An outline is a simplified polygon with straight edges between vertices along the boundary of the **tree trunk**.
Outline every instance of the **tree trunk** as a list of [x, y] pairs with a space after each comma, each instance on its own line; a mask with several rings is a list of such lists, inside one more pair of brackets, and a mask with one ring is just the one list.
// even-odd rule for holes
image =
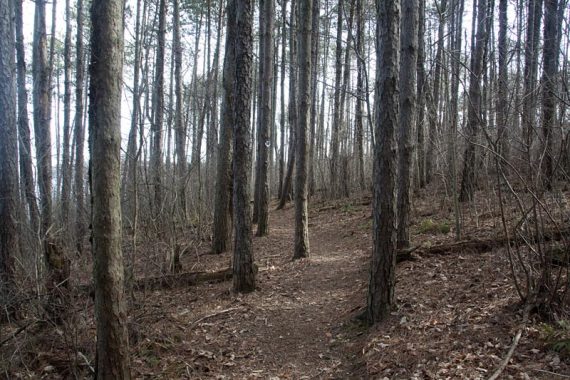
[[412, 140], [413, 130], [416, 120], [416, 86], [418, 39], [418, 0], [402, 0], [401, 58], [400, 65], [400, 112], [401, 112], [398, 138], [399, 158], [398, 197], [398, 227], [397, 248], [401, 249], [409, 247], [410, 241], [409, 226], [410, 222], [411, 182], [411, 170], [414, 146]]
[[318, 113], [317, 100], [318, 78], [318, 64], [320, 44], [320, 33], [319, 29], [320, 17], [320, 0], [313, 0], [312, 11], [312, 26], [311, 49], [311, 100], [310, 123], [310, 132], [309, 159], [309, 196], [313, 195], [316, 189], [316, 180], [315, 173], [316, 167], [315, 163], [316, 137], [316, 132]]
[[235, 69], [234, 136], [233, 171], [234, 175], [233, 184], [234, 211], [235, 219], [234, 227], [233, 288], [235, 292], [249, 292], [255, 290], [255, 278], [252, 239], [252, 229], [250, 193], [251, 159], [251, 128], [250, 121], [251, 117], [250, 108], [252, 92], [253, 38], [252, 26], [253, 22], [253, 0], [234, 0], [236, 19], [235, 29], [229, 29], [227, 33], [235, 37]]
[[18, 104], [18, 115], [19, 151], [21, 180], [27, 203], [31, 229], [37, 234], [40, 223], [40, 216], [35, 191], [31, 144], [28, 113], [28, 95], [26, 87], [26, 67], [23, 28], [22, 0], [15, 1], [16, 39], [17, 70]]
[[38, 175], [38, 184], [40, 195], [41, 217], [42, 221], [41, 226], [42, 239], [46, 239], [52, 223], [52, 201], [51, 197], [52, 189], [52, 174], [51, 155], [50, 112], [51, 108], [50, 99], [50, 72], [47, 59], [47, 45], [45, 15], [45, 0], [36, 0], [34, 29], [33, 64], [34, 89], [33, 94], [35, 142], [37, 155], [36, 160]]
[[509, 134], [508, 121], [508, 54], [507, 41], [508, 23], [507, 18], [508, 4], [508, 0], [499, 0], [499, 36], [498, 47], [499, 53], [497, 111], [497, 143], [498, 152], [505, 160], [509, 160], [508, 141]]
[[357, 82], [355, 114], [355, 148], [357, 163], [357, 172], [360, 191], [365, 191], [364, 161], [364, 141], [363, 104], [365, 95], [364, 78], [365, 62], [362, 58], [364, 54], [364, 27], [363, 0], [356, 0], [356, 43], [357, 65]]
[[418, 106], [416, 123], [417, 131], [417, 169], [418, 173], [416, 186], [420, 188], [425, 187], [426, 182], [425, 169], [426, 165], [425, 148], [425, 122], [426, 85], [424, 61], [425, 61], [425, 1], [419, 1], [418, 30], [418, 46], [417, 69], [417, 108]]
[[378, 322], [388, 316], [394, 305], [395, 272], [396, 262], [396, 170], [396, 131], [399, 125], [399, 69], [400, 40], [400, 0], [376, 0], [377, 40], [376, 65], [376, 130], [377, 142], [374, 154], [374, 176], [373, 221], [373, 251], [370, 272], [366, 314], [367, 319], [370, 324]]
[[342, 48], [343, 42], [342, 38], [343, 32], [342, 27], [344, 0], [339, 0], [337, 7], [337, 31], [336, 40], [335, 63], [335, 80], [333, 122], [331, 134], [331, 150], [330, 173], [330, 193], [334, 199], [339, 196], [339, 177], [340, 173], [339, 166], [340, 131], [342, 121], [340, 112], [341, 104], [342, 67]]
[[459, 200], [463, 202], [473, 200], [475, 188], [475, 174], [476, 164], [475, 149], [476, 139], [484, 121], [482, 110], [483, 105], [481, 91], [481, 81], [484, 69], [484, 54], [488, 40], [487, 21], [487, 0], [478, 0], [477, 9], [477, 15], [476, 32], [474, 29], [475, 39], [475, 44], [472, 48], [472, 56], [470, 72], [467, 123], [467, 139], [464, 157], [463, 177], [462, 180]]
[[18, 181], [18, 154], [16, 106], [16, 85], [15, 80], [16, 74], [13, 13], [13, 2], [9, 0], [0, 0], [0, 158], [0, 210], [0, 297], [3, 303], [8, 306], [0, 315], [0, 321], [10, 320], [13, 316], [15, 303], [13, 299], [13, 293], [16, 289], [15, 278], [15, 262], [19, 252], [18, 225], [18, 202], [19, 198]]
[[233, 127], [235, 118], [234, 111], [235, 54], [235, 41], [234, 37], [236, 21], [235, 16], [235, 0], [229, 0], [227, 7], [227, 24], [225, 52], [223, 71], [223, 97], [221, 113], [220, 143], [218, 150], [217, 174], [214, 215], [212, 249], [214, 253], [221, 253], [227, 251], [230, 245], [232, 232], [232, 173], [231, 169], [232, 159], [232, 153], [231, 144], [233, 136]]
[[175, 80], [175, 95], [176, 99], [175, 112], [175, 123], [174, 127], [175, 133], [176, 155], [176, 174], [177, 194], [179, 213], [182, 221], [185, 221], [187, 216], [186, 199], [186, 179], [187, 169], [186, 146], [186, 130], [183, 118], [183, 113], [184, 109], [183, 100], [182, 63], [182, 50], [180, 28], [179, 0], [174, 0], [173, 5], [173, 30], [174, 48]]
[[557, 90], [558, 85], [556, 79], [558, 67], [559, 44], [558, 29], [562, 26], [558, 24], [558, 0], [545, 0], [544, 42], [543, 47], [543, 52], [542, 95], [542, 122], [543, 144], [544, 160], [542, 168], [543, 182], [546, 189], [551, 190], [553, 180], [554, 170], [553, 131], [555, 130]]
[[264, 236], [268, 234], [269, 230], [268, 221], [270, 192], [269, 183], [269, 149], [271, 149], [270, 130], [272, 119], [272, 103], [273, 69], [274, 52], [273, 41], [274, 17], [274, 0], [260, 0], [260, 26], [261, 30], [260, 43], [260, 66], [259, 75], [261, 86], [260, 101], [258, 109], [258, 145], [259, 147], [257, 163], [259, 167], [257, 184], [259, 193], [258, 216], [258, 223], [257, 236]]
[[167, 11], [166, 0], [159, 0], [159, 4], [158, 15], [159, 19], [158, 32], [158, 42], [156, 55], [155, 78], [153, 99], [154, 117], [154, 121], [152, 125], [153, 136], [152, 145], [152, 181], [154, 189], [154, 217], [156, 218], [161, 212], [163, 201], [162, 176], [162, 157], [164, 110], [164, 64], [166, 28], [166, 13]]
[[296, 18], [297, 8], [296, 0], [292, 0], [291, 4], [290, 25], [289, 35], [290, 47], [289, 64], [290, 68], [289, 89], [288, 119], [289, 123], [289, 132], [288, 161], [284, 180], [283, 187], [278, 209], [282, 209], [291, 197], [292, 189], [292, 178], [295, 165], [295, 151], [297, 124], [298, 117], [297, 100], [297, 67], [296, 58], [297, 54], [296, 29]]
[[[71, 191], [71, 151], [70, 147], [71, 133], [71, 75], [71, 36], [72, 32], [71, 27], [71, 17], [70, 0], [66, 0], [65, 3], [66, 28], [64, 44], [64, 106], [63, 137], [62, 168], [62, 183], [61, 194], [62, 222], [63, 226], [67, 227], [69, 220], [70, 201]], [[65, 227], [65, 231], [69, 230]]]
[[85, 131], [83, 120], [83, 101], [84, 69], [83, 28], [83, 0], [77, 0], [77, 28], [76, 51], [76, 74], [75, 78], [76, 82], [75, 101], [75, 177], [75, 207], [76, 211], [75, 220], [75, 239], [77, 252], [83, 253], [83, 239], [86, 233], [85, 209], [84, 174], [84, 153]]
[[526, 41], [525, 51], [524, 85], [522, 121], [523, 127], [523, 144], [525, 144], [526, 158], [530, 166], [531, 151], [535, 126], [536, 90], [537, 73], [538, 69], [539, 33], [542, 11], [542, 0], [528, 0], [528, 7]]
[[435, 62], [435, 69], [433, 87], [433, 98], [431, 104], [429, 116], [428, 145], [426, 155], [426, 183], [431, 183], [433, 176], [435, 160], [435, 151], [437, 136], [437, 126], [439, 107], [441, 83], [441, 76], [443, 64], [444, 42], [444, 35], [447, 16], [447, 0], [442, 0], [438, 7], [436, 2], [436, 7], [438, 8], [439, 20], [437, 47]]
[[121, 246], [120, 165], [121, 125], [120, 111], [121, 97], [123, 56], [123, 22], [124, 2], [119, 0], [101, 0], [91, 3], [91, 20], [92, 26], [91, 43], [90, 86], [89, 90], [90, 102], [89, 116], [91, 164], [92, 246], [94, 261], [95, 307], [97, 334], [97, 339], [95, 371], [97, 379], [130, 379], [126, 307], [124, 297], [123, 260]]
[[297, 131], [296, 153], [297, 157], [296, 171], [295, 212], [295, 247], [293, 257], [295, 259], [309, 257], [310, 253], [309, 242], [308, 219], [308, 173], [309, 169], [308, 154], [308, 136], [310, 120], [311, 100], [311, 66], [312, 46], [311, 42], [312, 32], [312, 0], [300, 0], [299, 7], [299, 48], [298, 55], [299, 77], [299, 115]]
[[283, 197], [283, 188], [285, 164], [284, 144], [285, 140], [285, 121], [286, 123], [285, 114], [285, 91], [286, 61], [286, 32], [287, 0], [283, 0], [281, 8], [282, 12], [281, 31], [281, 45], [282, 49], [281, 56], [281, 67], [280, 90], [281, 105], [280, 110], [281, 110], [280, 121], [280, 142], [279, 165], [279, 178], [278, 195], [280, 199]]

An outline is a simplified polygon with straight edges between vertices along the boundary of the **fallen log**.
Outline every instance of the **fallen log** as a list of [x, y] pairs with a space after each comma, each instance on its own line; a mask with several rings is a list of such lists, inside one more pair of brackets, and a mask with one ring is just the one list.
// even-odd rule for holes
[[[520, 246], [526, 244], [524, 240], [519, 237], [508, 239], [504, 236], [498, 236], [493, 239], [469, 239], [445, 244], [435, 245], [427, 247], [425, 246], [420, 248], [420, 251], [425, 254], [439, 255], [464, 251], [475, 253], [481, 253], [488, 252], [496, 248], [502, 247], [508, 244], [512, 246]], [[570, 237], [570, 228], [565, 228], [563, 229], [549, 230], [545, 231], [541, 234], [540, 239], [536, 236], [533, 236], [532, 239], [527, 239], [527, 241], [559, 241]]]
[[[170, 274], [159, 276], [139, 278], [132, 285], [133, 289], [137, 291], [146, 290], [173, 289], [183, 287], [193, 286], [205, 283], [216, 283], [223, 282], [232, 278], [232, 268], [225, 268], [227, 269], [213, 272], [190, 272]], [[93, 284], [83, 284], [75, 287], [76, 291], [83, 293], [88, 293], [92, 298], [94, 295], [94, 291]]]
[[226, 269], [214, 272], [191, 272], [171, 274], [153, 277], [147, 277], [138, 279], [134, 282], [133, 287], [136, 290], [145, 290], [169, 289], [183, 287], [192, 286], [204, 283], [217, 283], [226, 281], [232, 278], [232, 268], [228, 268]]

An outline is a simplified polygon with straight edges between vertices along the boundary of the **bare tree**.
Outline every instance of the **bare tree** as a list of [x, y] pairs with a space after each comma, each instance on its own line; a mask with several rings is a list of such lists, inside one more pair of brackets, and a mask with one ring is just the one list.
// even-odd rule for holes
[[121, 136], [120, 129], [121, 123], [120, 112], [123, 62], [123, 22], [124, 2], [120, 0], [100, 0], [92, 3], [91, 10], [92, 33], [91, 40], [90, 86], [89, 91], [90, 101], [89, 120], [90, 132], [92, 215], [92, 245], [94, 260], [95, 308], [97, 331], [97, 361], [95, 365], [97, 379], [130, 379], [128, 334], [124, 293], [123, 262], [121, 242], [120, 158]]

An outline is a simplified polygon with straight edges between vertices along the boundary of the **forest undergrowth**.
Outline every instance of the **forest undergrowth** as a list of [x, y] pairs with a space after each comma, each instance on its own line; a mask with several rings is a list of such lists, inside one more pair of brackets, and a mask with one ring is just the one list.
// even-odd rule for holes
[[[358, 318], [365, 304], [372, 239], [371, 199], [369, 195], [333, 202], [314, 202], [309, 211], [311, 258], [293, 261], [294, 207], [270, 212], [270, 236], [254, 239], [254, 250], [258, 271], [258, 289], [251, 294], [237, 295], [231, 292], [231, 282], [224, 277], [195, 285], [169, 282], [139, 287], [129, 295], [129, 330], [132, 372], [135, 378], [194, 379], [487, 379], [502, 362], [518, 329], [522, 327], [521, 339], [500, 379], [553, 379], [570, 377], [570, 354], [553, 344], [553, 336], [562, 336], [564, 327], [543, 321], [532, 313], [527, 324], [522, 325], [523, 311], [512, 282], [505, 248], [499, 245], [485, 249], [466, 248], [440, 251], [433, 247], [452, 247], [455, 236], [451, 202], [424, 189], [414, 202], [411, 228], [413, 245], [419, 248], [408, 259], [398, 264], [396, 294], [398, 308], [386, 321], [368, 329]], [[3, 326], [0, 341], [2, 376], [9, 378], [86, 378], [93, 369], [95, 331], [92, 299], [79, 289], [69, 300], [71, 318], [58, 328], [38, 320]], [[463, 239], [476, 241], [491, 240], [500, 235], [501, 227], [497, 222], [497, 210], [482, 196], [475, 203], [463, 205]], [[181, 260], [183, 273], [222, 271], [230, 266], [231, 254], [211, 255], [205, 241], [202, 246], [184, 250]], [[159, 271], [160, 244], [144, 243], [137, 254], [137, 276], [155, 276]], [[86, 269], [77, 271], [86, 279], [90, 272]]]

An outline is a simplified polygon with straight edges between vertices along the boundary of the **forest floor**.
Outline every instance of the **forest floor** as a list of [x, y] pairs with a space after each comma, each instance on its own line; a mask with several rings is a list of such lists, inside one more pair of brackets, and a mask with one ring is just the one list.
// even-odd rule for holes
[[[480, 254], [468, 251], [434, 255], [418, 252], [414, 260], [398, 263], [396, 296], [398, 307], [386, 321], [369, 329], [355, 319], [365, 305], [372, 240], [370, 196], [332, 202], [311, 204], [309, 221], [311, 258], [292, 262], [294, 223], [292, 206], [270, 213], [270, 235], [254, 239], [255, 260], [259, 267], [257, 291], [238, 296], [231, 292], [231, 281], [168, 289], [137, 291], [131, 305], [129, 329], [132, 353], [132, 372], [135, 378], [201, 379], [486, 379], [496, 369], [507, 352], [522, 319], [522, 311], [511, 280], [506, 256], [500, 248]], [[34, 346], [42, 349], [33, 353], [21, 342], [30, 332], [18, 336], [20, 359], [27, 354], [27, 367], [17, 366], [4, 373], [17, 377], [63, 378], [70, 376], [62, 363], [74, 359], [87, 372], [93, 357], [94, 330], [91, 301], [82, 301], [78, 307], [83, 311], [73, 333], [58, 331], [45, 332], [41, 340], [36, 333]], [[570, 377], [570, 359], [548, 349], [541, 337], [541, 325], [532, 317], [512, 358], [500, 379], [553, 379]], [[448, 205], [423, 196], [415, 203], [412, 218], [412, 242], [417, 245], [429, 246], [453, 241]], [[228, 268], [231, 254], [210, 255], [205, 248], [182, 256], [184, 271], [212, 271]], [[482, 203], [476, 223], [466, 223], [466, 235], [489, 236], [499, 227], [485, 220], [486, 207]], [[66, 347], [74, 346], [71, 356], [52, 337], [67, 336]]]

